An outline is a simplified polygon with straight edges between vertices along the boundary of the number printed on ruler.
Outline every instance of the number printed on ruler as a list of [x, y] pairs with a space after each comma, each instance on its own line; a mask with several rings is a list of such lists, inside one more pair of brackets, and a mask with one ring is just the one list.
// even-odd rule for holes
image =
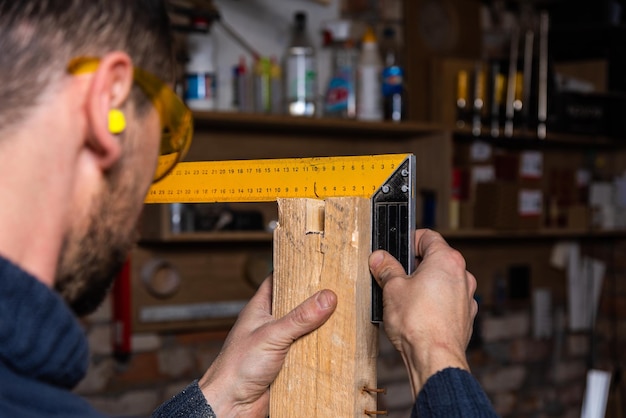
[[408, 154], [388, 154], [364, 156], [250, 160], [236, 160], [180, 163], [167, 177], [152, 186], [147, 195], [146, 203], [189, 203], [274, 201], [278, 198], [308, 198], [347, 197], [351, 196], [370, 197], [387, 179], [404, 160]]

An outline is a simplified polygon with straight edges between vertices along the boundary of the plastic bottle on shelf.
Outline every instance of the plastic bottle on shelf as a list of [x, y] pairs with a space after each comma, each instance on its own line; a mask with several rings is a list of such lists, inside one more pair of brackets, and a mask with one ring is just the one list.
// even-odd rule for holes
[[394, 28], [386, 27], [383, 33], [383, 39], [381, 43], [381, 48], [384, 65], [382, 73], [382, 85], [383, 109], [384, 119], [398, 122], [405, 118], [406, 97], [404, 91], [404, 70], [401, 64], [400, 49], [396, 39], [396, 34]]
[[271, 109], [271, 63], [269, 57], [261, 57], [256, 60], [255, 65], [254, 88], [255, 112], [260, 113], [270, 113]]
[[241, 111], [241, 100], [240, 83], [240, 79], [242, 72], [241, 58], [238, 63], [232, 66], [231, 71], [231, 75], [232, 103], [233, 109]]
[[358, 57], [358, 52], [354, 45], [354, 41], [349, 36], [349, 22], [345, 21], [336, 21], [327, 31], [326, 44], [332, 46], [332, 65], [331, 78], [328, 84], [324, 100], [324, 116], [330, 117], [349, 118], [354, 118], [356, 115], [356, 73]]
[[251, 73], [247, 65], [245, 56], [240, 56], [238, 64], [233, 67], [233, 104], [234, 108], [241, 112], [249, 113], [253, 111], [252, 79]]
[[315, 50], [307, 34], [307, 15], [303, 12], [297, 12], [294, 16], [294, 24], [290, 43], [287, 49], [285, 60], [285, 92], [287, 111], [288, 114], [298, 116], [313, 116], [316, 112], [316, 81], [317, 75]]
[[189, 59], [185, 68], [185, 101], [190, 108], [196, 110], [214, 110], [216, 107], [216, 91], [217, 89], [215, 59], [216, 50], [214, 36], [210, 33], [208, 20], [204, 18], [194, 18], [192, 23], [194, 31], [188, 35], [187, 40]]
[[280, 65], [276, 57], [271, 57], [270, 62], [270, 90], [271, 114], [282, 114], [284, 110], [283, 101], [283, 89], [282, 70]]
[[383, 119], [383, 113], [381, 96], [381, 74], [383, 66], [379, 51], [376, 37], [372, 28], [369, 26], [363, 38], [361, 52], [358, 65], [357, 80], [357, 120], [378, 121]]

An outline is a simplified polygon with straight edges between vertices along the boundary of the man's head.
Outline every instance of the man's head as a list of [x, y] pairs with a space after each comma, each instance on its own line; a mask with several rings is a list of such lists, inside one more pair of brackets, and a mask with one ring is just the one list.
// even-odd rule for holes
[[[58, 221], [63, 224], [61, 246], [54, 285], [78, 314], [88, 313], [100, 303], [134, 240], [134, 230], [146, 190], [152, 178], [158, 152], [161, 129], [158, 114], [145, 92], [134, 83], [133, 68], [137, 67], [152, 73], [165, 81], [173, 80], [172, 40], [165, 8], [161, 0], [0, 0], [0, 151], [5, 139], [20, 131], [32, 130], [31, 124], [50, 124], [50, 137], [20, 137], [20, 141], [31, 141], [34, 150], [40, 142], [57, 139], [58, 164], [63, 166], [64, 183], [52, 198], [67, 194], [66, 203], [62, 203]], [[68, 65], [76, 57], [97, 57], [99, 66], [90, 73], [69, 74]], [[121, 133], [108, 131], [107, 120], [111, 110], [121, 110], [127, 120], [127, 128]], [[35, 132], [46, 132], [42, 125]], [[67, 141], [63, 142], [63, 133], [67, 134]]]
[[[112, 51], [125, 51], [132, 59], [134, 65], [151, 72], [166, 81], [173, 81], [173, 65], [172, 40], [164, 4], [159, 0], [0, 0], [0, 37], [2, 48], [0, 58], [0, 131], [26, 111], [37, 99], [41, 92], [67, 74], [67, 66], [70, 59], [79, 56], [101, 56]], [[147, 105], [148, 101], [137, 91], [134, 97], [141, 105]]]

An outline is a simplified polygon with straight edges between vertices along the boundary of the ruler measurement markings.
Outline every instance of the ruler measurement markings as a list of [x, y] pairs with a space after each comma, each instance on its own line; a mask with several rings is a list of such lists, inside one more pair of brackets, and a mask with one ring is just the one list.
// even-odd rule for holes
[[386, 155], [343, 157], [325, 157], [290, 159], [241, 160], [181, 163], [170, 175], [152, 187], [147, 196], [146, 203], [187, 203], [272, 201], [282, 197], [302, 197], [319, 198], [343, 196], [355, 196], [370, 197], [399, 165], [406, 158], [406, 154], [388, 154]]

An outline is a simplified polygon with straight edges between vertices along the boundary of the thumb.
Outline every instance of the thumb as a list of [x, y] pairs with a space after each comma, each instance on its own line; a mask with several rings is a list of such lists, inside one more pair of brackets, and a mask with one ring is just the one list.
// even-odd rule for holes
[[275, 335], [280, 341], [288, 341], [290, 344], [297, 339], [315, 330], [325, 323], [334, 311], [337, 305], [337, 297], [335, 293], [329, 290], [322, 290], [309, 298], [273, 324]]
[[383, 250], [377, 250], [370, 255], [369, 260], [369, 265], [371, 273], [382, 288], [384, 288], [385, 284], [391, 279], [395, 277], [401, 277], [406, 278], [407, 276], [406, 272], [400, 262], [387, 252]]

